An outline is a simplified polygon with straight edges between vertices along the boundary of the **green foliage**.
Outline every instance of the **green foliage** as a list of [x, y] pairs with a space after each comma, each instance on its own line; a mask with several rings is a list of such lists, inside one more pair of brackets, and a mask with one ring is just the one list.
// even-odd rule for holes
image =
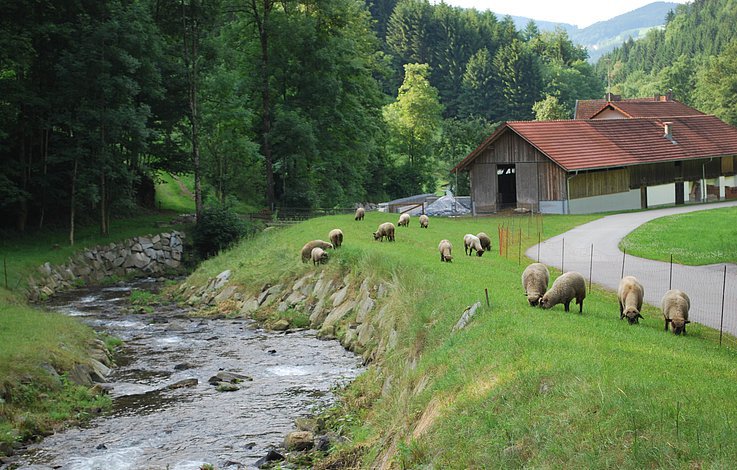
[[242, 237], [247, 234], [251, 227], [239, 218], [239, 216], [227, 206], [209, 206], [203, 212], [202, 217], [195, 226], [192, 232], [193, 245], [199, 256], [203, 258], [207, 258], [229, 247], [235, 243]]
[[545, 99], [537, 102], [533, 105], [533, 111], [535, 114], [535, 120], [541, 121], [544, 120], [571, 119], [572, 111], [560, 103], [555, 96], [546, 95]]
[[153, 304], [158, 304], [160, 301], [160, 296], [156, 294], [149, 291], [136, 289], [136, 290], [131, 291], [129, 300], [131, 305], [138, 306], [149, 306]]
[[734, 222], [737, 217], [737, 208], [723, 208], [695, 212], [659, 218], [646, 223], [629, 234], [620, 242], [620, 247], [635, 256], [664, 261], [669, 261], [672, 254], [675, 263], [691, 265], [702, 265], [720, 263], [737, 263], [737, 227]]
[[175, 175], [165, 172], [159, 172], [156, 187], [156, 206], [158, 209], [180, 213], [195, 213], [193, 179], [191, 175]]

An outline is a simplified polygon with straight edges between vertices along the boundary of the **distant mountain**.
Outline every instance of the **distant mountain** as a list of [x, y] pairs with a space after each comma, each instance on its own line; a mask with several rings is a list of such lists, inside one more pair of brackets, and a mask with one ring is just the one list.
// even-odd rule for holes
[[[677, 8], [678, 4], [670, 2], [660, 2], [652, 3], [605, 21], [600, 21], [582, 29], [570, 24], [533, 20], [541, 31], [551, 31], [559, 27], [565, 30], [573, 42], [585, 46], [589, 52], [590, 61], [595, 62], [599, 57], [625, 42], [630, 37], [635, 40], [645, 36], [650, 29], [663, 27], [668, 12]], [[518, 30], [524, 28], [531, 18], [511, 16]]]

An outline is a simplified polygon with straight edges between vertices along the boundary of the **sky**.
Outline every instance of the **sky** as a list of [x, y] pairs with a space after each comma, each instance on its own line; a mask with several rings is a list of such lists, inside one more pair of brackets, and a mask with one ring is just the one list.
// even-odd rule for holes
[[[600, 0], [444, 0], [446, 4], [468, 8], [475, 8], [479, 10], [490, 10], [501, 15], [508, 15], [520, 16], [547, 21], [567, 23], [583, 28], [599, 21], [606, 20], [654, 2], [656, 0], [618, 0], [614, 1]], [[667, 0], [676, 3], [687, 3], [687, 0]], [[439, 4], [439, 0], [432, 2]]]

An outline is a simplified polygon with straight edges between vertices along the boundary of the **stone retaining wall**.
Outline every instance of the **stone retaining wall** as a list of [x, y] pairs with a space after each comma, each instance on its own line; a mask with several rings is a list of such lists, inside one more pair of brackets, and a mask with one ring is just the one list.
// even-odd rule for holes
[[38, 268], [39, 275], [29, 277], [28, 298], [34, 301], [53, 295], [55, 292], [72, 287], [77, 279], [89, 283], [96, 283], [109, 276], [148, 275], [162, 274], [181, 267], [183, 251], [183, 233], [176, 231], [149, 236], [142, 236], [81, 251], [70, 257], [66, 263], [61, 265], [52, 265], [47, 262]]

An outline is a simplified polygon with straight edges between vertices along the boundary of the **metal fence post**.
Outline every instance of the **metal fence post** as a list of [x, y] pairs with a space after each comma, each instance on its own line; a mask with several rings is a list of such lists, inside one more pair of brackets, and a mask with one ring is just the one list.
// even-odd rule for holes
[[721, 347], [722, 341], [723, 331], [723, 327], [724, 307], [725, 301], [726, 281], [727, 267], [725, 264], [724, 268], [723, 285], [722, 299], [721, 308], [720, 332], [719, 343]]
[[591, 244], [590, 255], [590, 263], [589, 282], [589, 291], [591, 290], [592, 278], [593, 255], [593, 244]]

